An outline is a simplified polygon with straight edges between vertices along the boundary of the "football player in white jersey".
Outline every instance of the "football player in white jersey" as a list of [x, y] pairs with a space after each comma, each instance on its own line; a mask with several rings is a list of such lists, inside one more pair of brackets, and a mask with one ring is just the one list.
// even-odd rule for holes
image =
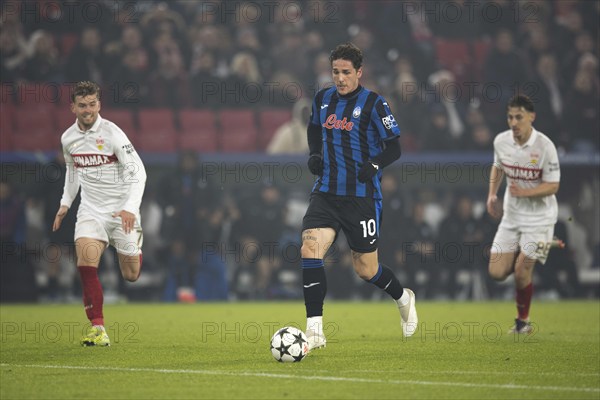
[[101, 256], [109, 244], [116, 248], [123, 278], [133, 283], [139, 278], [142, 261], [141, 249], [143, 238], [139, 210], [145, 186], [146, 176], [144, 165], [125, 134], [118, 126], [100, 116], [100, 87], [92, 82], [84, 81], [76, 84], [71, 95], [71, 110], [76, 116], [76, 122], [63, 133], [61, 141], [67, 169], [63, 195], [53, 225], [53, 231], [57, 231], [81, 187], [81, 202], [78, 210], [74, 236], [78, 269], [82, 283], [84, 308], [92, 326], [81, 340], [82, 346], [110, 346], [110, 340], [104, 327], [103, 312], [103, 293], [97, 271]]
[[[516, 291], [517, 317], [510, 333], [532, 333], [532, 326], [529, 321], [529, 312], [533, 290], [532, 281], [533, 269], [536, 261], [545, 264], [553, 239], [554, 226], [557, 220], [558, 208], [555, 193], [559, 190], [560, 172], [557, 150], [551, 140], [532, 126], [536, 116], [533, 102], [526, 95], [516, 95], [509, 101], [507, 109], [507, 121], [510, 129], [497, 135], [494, 141], [494, 162], [491, 168], [489, 190], [487, 200], [487, 210], [495, 218], [502, 218], [492, 245], [489, 266], [489, 273], [492, 278], [502, 281], [514, 272]], [[507, 187], [501, 207], [498, 200], [497, 193], [505, 175], [507, 179]]]

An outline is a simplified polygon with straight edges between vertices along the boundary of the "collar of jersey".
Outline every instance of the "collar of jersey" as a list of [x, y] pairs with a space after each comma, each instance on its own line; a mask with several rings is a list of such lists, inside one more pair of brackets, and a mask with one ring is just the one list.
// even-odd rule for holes
[[336, 91], [339, 97], [343, 99], [348, 99], [353, 97], [357, 95], [362, 89], [362, 85], [359, 84], [355, 90], [347, 94], [343, 95], [339, 94], [340, 93]]
[[75, 125], [75, 126], [78, 131], [79, 132], [83, 134], [90, 132], [90, 133], [95, 132], [97, 131], [101, 122], [102, 118], [100, 115], [99, 113], [96, 121], [92, 127], [89, 130], [85, 131], [84, 131], [80, 129], [78, 124], [76, 120]]

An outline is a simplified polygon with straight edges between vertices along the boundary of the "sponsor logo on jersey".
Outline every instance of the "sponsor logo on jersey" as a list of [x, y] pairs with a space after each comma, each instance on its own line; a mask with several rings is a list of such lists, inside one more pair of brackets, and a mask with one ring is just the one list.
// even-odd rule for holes
[[352, 122], [347, 121], [347, 119], [345, 116], [342, 120], [338, 120], [336, 115], [335, 114], [331, 114], [327, 119], [325, 123], [321, 125], [327, 129], [337, 129], [344, 130], [348, 131], [348, 132], [352, 130], [354, 123]]
[[72, 156], [75, 167], [95, 167], [116, 162], [118, 158], [114, 155], [89, 154], [81, 154], [79, 155], [74, 155]]
[[390, 114], [382, 118], [382, 122], [386, 129], [391, 129], [398, 126], [396, 121], [395, 120], [394, 116]]
[[360, 106], [357, 106], [353, 111], [352, 115], [354, 118], [358, 118], [360, 115], [362, 110]]
[[509, 178], [516, 180], [531, 181], [536, 181], [542, 178], [542, 169], [520, 167], [516, 165], [511, 165], [503, 164], [505, 168], [505, 172]]

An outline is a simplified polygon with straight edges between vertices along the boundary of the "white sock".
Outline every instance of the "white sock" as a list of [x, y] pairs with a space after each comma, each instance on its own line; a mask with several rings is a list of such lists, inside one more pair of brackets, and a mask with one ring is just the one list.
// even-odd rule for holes
[[105, 332], [105, 327], [102, 325], [94, 325], [95, 328], [98, 328], [102, 330], [102, 332]]
[[396, 301], [400, 307], [408, 304], [410, 300], [410, 296], [408, 292], [405, 290], [404, 289], [402, 296], [397, 300]]
[[315, 316], [313, 317], [308, 317], [307, 320], [307, 331], [310, 330], [320, 335], [323, 335], [323, 317], [321, 316]]

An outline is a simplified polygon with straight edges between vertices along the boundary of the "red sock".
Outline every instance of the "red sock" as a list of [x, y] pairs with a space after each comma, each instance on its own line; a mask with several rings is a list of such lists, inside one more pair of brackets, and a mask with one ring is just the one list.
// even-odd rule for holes
[[533, 291], [533, 286], [531, 282], [529, 285], [524, 288], [516, 290], [516, 299], [518, 314], [518, 318], [521, 320], [525, 320], [529, 317], [529, 312]]
[[92, 325], [104, 325], [103, 316], [103, 291], [98, 276], [97, 267], [81, 266], [78, 268], [81, 279], [83, 291], [83, 301], [86, 314]]

